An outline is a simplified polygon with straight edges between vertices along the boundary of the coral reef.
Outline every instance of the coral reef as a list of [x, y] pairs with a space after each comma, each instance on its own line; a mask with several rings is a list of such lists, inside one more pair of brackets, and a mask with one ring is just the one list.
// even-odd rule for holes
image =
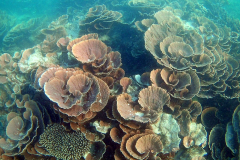
[[0, 15], [1, 19], [0, 24], [0, 33], [1, 45], [0, 45], [2, 48], [2, 41], [5, 35], [11, 28], [14, 24], [15, 22], [15, 18], [12, 16], [7, 14], [7, 12], [0, 10]]
[[[4, 37], [2, 50], [7, 52], [0, 55], [0, 159], [61, 159], [65, 160], [76, 159], [96, 160], [105, 159], [134, 159], [157, 160], [182, 159], [186, 160], [203, 159], [239, 159], [239, 141], [240, 86], [239, 43], [240, 23], [231, 19], [223, 13], [221, 7], [226, 1], [219, 1], [215, 4], [210, 1], [199, 1], [129, 0], [118, 1], [102, 0], [86, 4], [87, 0], [80, 5], [74, 1], [67, 7], [67, 12], [53, 21], [46, 28], [40, 18], [19, 23], [13, 27], [11, 23], [0, 23], [0, 36]], [[63, 4], [69, 4], [69, 1], [64, 1]], [[5, 17], [4, 21], [10, 17]]]
[[84, 33], [82, 34], [91, 33], [99, 33], [99, 34], [104, 31], [108, 31], [110, 29], [114, 22], [118, 22], [122, 16], [122, 15], [120, 12], [108, 10], [107, 9], [105, 5], [97, 5], [97, 6], [90, 8], [84, 20], [80, 22], [80, 31]]
[[[238, 72], [238, 61], [224, 52], [218, 42], [219, 40], [215, 38], [214, 34], [219, 34], [219, 30], [213, 22], [204, 17], [197, 18], [197, 22], [199, 26], [199, 32], [185, 28], [184, 29], [186, 22], [182, 22], [173, 12], [163, 10], [158, 12], [154, 16], [159, 24], [152, 24], [150, 28], [145, 33], [145, 46], [157, 60], [159, 64], [177, 71], [190, 71], [193, 76], [191, 82], [200, 81], [201, 88], [199, 94], [197, 90], [195, 93], [200, 97], [210, 98], [219, 95], [230, 98], [239, 97], [239, 87], [234, 87], [234, 84], [228, 83], [238, 79], [238, 75], [233, 72]], [[202, 25], [206, 24], [209, 28], [207, 29]], [[213, 37], [206, 40], [210, 35]], [[209, 32], [205, 34], [204, 29]], [[196, 86], [197, 82], [192, 85]], [[159, 45], [160, 43], [160, 47], [156, 47]], [[193, 72], [190, 70], [196, 70]]]
[[50, 100], [56, 103], [58, 107], [55, 109], [69, 116], [78, 116], [82, 114], [86, 114], [88, 111], [97, 112], [101, 111], [105, 106], [107, 102], [110, 92], [106, 83], [89, 73], [85, 73], [81, 70], [68, 69], [59, 68], [50, 68], [43, 72], [38, 81], [40, 87], [44, 88], [45, 93]]
[[[47, 149], [46, 150], [50, 153], [48, 154], [57, 158], [66, 160], [75, 159], [79, 159], [82, 157], [94, 157], [94, 159], [100, 159], [105, 151], [105, 146], [103, 142], [91, 142], [85, 138], [84, 134], [80, 132], [72, 131], [74, 132], [67, 132], [64, 127], [58, 124], [54, 124], [52, 125], [47, 127], [43, 134], [41, 134], [39, 142], [41, 148]], [[93, 149], [95, 145], [102, 146], [101, 151], [99, 148], [98, 154], [99, 156], [94, 155], [94, 149]]]
[[24, 95], [21, 102], [18, 98], [15, 102], [13, 107], [11, 105], [12, 111], [8, 113], [6, 120], [7, 122], [6, 132], [4, 136], [0, 139], [0, 145], [2, 149], [3, 149], [5, 153], [4, 154], [8, 156], [14, 156], [20, 154], [24, 154], [29, 147], [38, 141], [39, 137], [43, 132], [45, 128], [45, 126], [51, 123], [51, 120], [49, 116], [45, 110], [34, 101], [29, 99], [29, 95]]
[[4, 37], [3, 39], [2, 46], [2, 51], [5, 52], [10, 53], [12, 56], [14, 52], [19, 51], [23, 49], [31, 47], [35, 45], [41, 41], [41, 39], [39, 40], [38, 38], [40, 34], [40, 27], [41, 29], [44, 25], [39, 18], [35, 18], [31, 19], [26, 22], [22, 22], [16, 25], [10, 29]]

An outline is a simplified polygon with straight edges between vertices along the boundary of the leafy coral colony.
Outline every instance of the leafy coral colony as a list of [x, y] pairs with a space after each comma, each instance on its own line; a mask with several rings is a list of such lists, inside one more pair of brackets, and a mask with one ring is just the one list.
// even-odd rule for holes
[[[82, 159], [91, 160], [109, 159], [122, 160], [170, 160], [239, 159], [239, 121], [240, 106], [236, 107], [240, 96], [239, 36], [240, 30], [240, 22], [224, 15], [221, 9], [217, 11], [212, 8], [224, 2], [212, 3], [206, 0], [202, 3], [189, 1], [140, 0], [120, 1], [106, 1], [106, 5], [96, 5], [89, 8], [88, 12], [84, 14], [70, 7], [67, 14], [61, 16], [44, 28], [43, 25], [38, 25], [39, 19], [33, 19], [0, 32], [5, 34], [1, 48], [4, 53], [0, 57], [0, 113], [1, 117], [0, 136], [0, 159], [49, 159], [78, 160]], [[31, 30], [32, 39], [37, 37], [34, 29], [38, 30], [42, 38], [26, 48], [22, 48], [27, 41], [21, 38], [27, 30]], [[6, 27], [10, 28], [10, 23], [4, 26], [0, 22], [0, 29]], [[214, 18], [213, 14], [219, 14], [222, 18]], [[143, 73], [135, 74], [136, 70]], [[145, 62], [145, 58], [150, 61]]]

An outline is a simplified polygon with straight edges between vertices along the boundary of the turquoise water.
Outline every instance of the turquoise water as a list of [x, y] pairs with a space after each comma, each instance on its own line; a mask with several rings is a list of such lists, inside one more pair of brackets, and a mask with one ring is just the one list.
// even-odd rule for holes
[[240, 13], [238, 8], [240, 5], [240, 3], [238, 1], [230, 0], [229, 0], [229, 4], [225, 6], [224, 7], [229, 14], [231, 16], [238, 19], [240, 18]]
[[54, 0], [0, 0], [0, 159], [62, 159], [66, 160], [89, 159], [101, 160], [126, 159], [148, 159], [179, 160], [205, 159], [210, 160], [239, 160], [240, 127], [240, 26], [240, 2], [233, 0], [94, 0]]

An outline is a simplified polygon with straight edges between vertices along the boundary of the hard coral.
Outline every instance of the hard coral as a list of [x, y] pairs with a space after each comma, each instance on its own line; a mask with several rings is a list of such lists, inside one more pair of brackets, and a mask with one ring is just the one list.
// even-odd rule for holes
[[116, 80], [120, 79], [124, 76], [124, 72], [120, 67], [122, 63], [121, 62], [121, 55], [120, 53], [116, 51], [112, 51], [110, 47], [106, 46], [106, 44], [99, 40], [97, 34], [89, 34], [76, 39], [72, 40], [67, 47], [69, 51], [71, 51], [76, 58], [76, 59], [82, 63], [83, 63], [83, 70], [91, 73], [98, 77], [102, 78], [108, 76], [112, 77]]
[[188, 23], [183, 21], [170, 10], [165, 9], [156, 13], [154, 16], [157, 20], [158, 24], [152, 24], [145, 33], [145, 48], [150, 51], [159, 64], [170, 69], [175, 70], [175, 72], [189, 72], [191, 76], [191, 81], [192, 85], [178, 93], [173, 93], [172, 96], [184, 99], [190, 99], [196, 95], [203, 98], [211, 98], [217, 95], [220, 95], [227, 98], [239, 97], [240, 90], [239, 85], [237, 85], [239, 73], [237, 74], [239, 66], [237, 65], [237, 61], [232, 59], [232, 57], [224, 52], [229, 50], [230, 46], [225, 43], [229, 43], [227, 37], [228, 33], [220, 32], [220, 30], [215, 23], [205, 17], [199, 17], [195, 18], [195, 25], [199, 26], [199, 30], [194, 30], [193, 27], [187, 27]]
[[118, 22], [122, 16], [122, 15], [120, 12], [108, 10], [107, 9], [105, 5], [97, 5], [97, 6], [90, 8], [88, 13], [83, 21], [80, 22], [80, 28], [87, 33], [94, 33], [92, 32], [100, 33], [102, 32], [110, 29], [114, 22]]
[[110, 92], [108, 87], [106, 83], [89, 73], [85, 73], [81, 70], [77, 69], [64, 69], [60, 67], [56, 68], [50, 68], [42, 74], [39, 80], [39, 85], [44, 88], [45, 93], [49, 99], [58, 104], [58, 106], [55, 106], [55, 109], [69, 116], [78, 116], [82, 114], [86, 114], [88, 111], [99, 112], [104, 108], [107, 103]]
[[78, 131], [68, 131], [62, 126], [58, 124], [55, 124], [48, 126], [44, 132], [40, 137], [39, 143], [39, 147], [48, 151], [50, 155], [60, 159], [66, 160], [79, 159], [84, 158], [87, 160], [97, 160], [101, 159], [106, 150], [106, 146], [105, 145], [102, 141], [96, 142], [89, 141], [82, 132]]
[[107, 53], [107, 47], [102, 41], [95, 39], [91, 39], [83, 41], [82, 41], [74, 45], [72, 48], [73, 55], [75, 56], [77, 60], [82, 62], [83, 63], [90, 63], [96, 60], [102, 59]]
[[200, 89], [200, 84], [199, 79], [196, 73], [192, 71], [188, 71], [184, 72], [185, 71], [179, 72], [178, 72], [168, 68], [164, 68], [161, 70], [162, 69], [158, 69], [151, 71], [150, 76], [150, 78], [153, 84], [153, 86], [156, 86], [161, 87], [167, 90], [171, 96], [177, 98], [185, 100], [189, 100], [193, 98], [196, 94], [197, 95]]
[[2, 51], [5, 52], [11, 53], [11, 55], [18, 50], [21, 50], [25, 48], [31, 47], [34, 45], [35, 45], [40, 41], [36, 38], [39, 34], [40, 28], [43, 27], [43, 21], [40, 20], [40, 18], [33, 18], [27, 21], [24, 21], [16, 25], [10, 29], [4, 37], [3, 39], [2, 46]]
[[155, 87], [151, 86], [147, 88], [140, 91], [138, 103], [134, 102], [131, 100], [131, 96], [125, 93], [118, 96], [117, 101], [117, 110], [120, 115], [126, 120], [133, 120], [139, 122], [145, 123], [149, 122], [151, 123], [156, 122], [158, 118], [158, 114], [162, 112], [163, 108], [164, 105], [168, 105], [170, 100], [170, 97], [165, 90], [159, 87]]
[[172, 115], [164, 113], [160, 113], [158, 117], [158, 121], [152, 124], [150, 124], [150, 126], [154, 133], [161, 137], [161, 139], [163, 146], [162, 153], [166, 153], [175, 152], [179, 149], [179, 145], [181, 140], [178, 135], [180, 131], [180, 127], [177, 122], [173, 117]]
[[22, 154], [27, 150], [30, 145], [34, 145], [39, 138], [40, 134], [42, 134], [44, 130], [45, 126], [51, 122], [49, 115], [43, 110], [38, 106], [36, 102], [32, 100], [29, 100], [29, 96], [25, 95], [22, 101], [17, 100], [16, 102], [16, 106], [11, 107], [13, 108], [11, 109], [17, 111], [15, 112], [10, 112], [7, 117], [7, 121], [8, 123], [6, 129], [6, 135], [3, 136], [5, 137], [0, 139], [0, 147], [5, 151], [4, 155], [11, 156]]
[[39, 142], [42, 148], [44, 148], [48, 151], [50, 155], [54, 156], [57, 158], [67, 160], [75, 159], [79, 159], [82, 157], [86, 156], [90, 151], [91, 146], [91, 142], [86, 139], [83, 133], [74, 131], [72, 132], [67, 132], [64, 127], [58, 124], [54, 124], [52, 125], [47, 127], [43, 134], [41, 134]]
[[161, 152], [162, 148], [163, 148], [162, 143], [160, 137], [158, 135], [146, 132], [147, 133], [141, 133], [133, 134], [135, 133], [130, 134], [126, 134], [122, 139], [121, 145], [120, 149], [123, 155], [128, 159], [151, 159], [155, 158], [158, 153]]

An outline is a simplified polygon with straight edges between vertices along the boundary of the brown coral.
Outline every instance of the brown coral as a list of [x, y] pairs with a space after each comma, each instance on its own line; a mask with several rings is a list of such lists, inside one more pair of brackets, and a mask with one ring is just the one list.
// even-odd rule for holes
[[59, 105], [54, 107], [61, 112], [70, 116], [78, 116], [82, 114], [86, 114], [89, 110], [94, 112], [98, 112], [102, 110], [105, 106], [108, 100], [109, 94], [110, 94], [109, 89], [106, 83], [89, 73], [83, 73], [83, 71], [76, 69], [77, 70], [72, 69], [54, 68], [50, 68], [44, 72], [41, 76], [39, 80], [39, 85], [43, 87], [45, 92], [49, 99], [58, 104]]
[[[236, 61], [231, 58], [231, 56], [223, 52], [229, 50], [229, 36], [228, 31], [224, 32], [221, 28], [221, 31], [214, 22], [204, 17], [196, 17], [196, 24], [199, 25], [199, 32], [185, 26], [178, 17], [174, 15], [173, 10], [164, 10], [158, 12], [154, 15], [158, 22], [158, 24], [152, 24], [150, 28], [145, 33], [145, 48], [150, 51], [159, 64], [165, 67], [175, 70], [176, 72], [181, 71], [189, 72], [191, 76], [191, 82], [193, 85], [188, 87], [177, 93], [172, 93], [172, 96], [184, 99], [190, 99], [196, 95], [203, 98], [211, 98], [217, 95], [220, 95], [227, 98], [239, 97], [239, 87], [235, 72], [233, 72], [233, 68], [237, 68]], [[169, 90], [174, 90], [174, 86], [166, 89]], [[164, 86], [161, 80], [158, 85]], [[233, 79], [230, 77], [236, 77]]]
[[132, 134], [126, 134], [122, 139], [121, 145], [120, 149], [123, 155], [128, 159], [133, 159], [131, 158], [137, 159], [141, 159], [154, 158], [162, 149], [163, 148], [162, 143], [160, 139], [160, 136], [146, 132], [147, 133], [139, 133], [134, 135]]
[[[124, 75], [124, 71], [120, 68], [121, 64], [121, 55], [120, 53], [116, 51], [112, 51], [110, 47], [106, 46], [106, 44], [101, 41], [97, 39], [97, 34], [87, 34], [89, 35], [85, 35], [80, 38], [73, 40], [68, 46], [68, 50], [71, 51], [78, 61], [82, 62], [83, 64], [83, 70], [87, 72], [89, 72], [101, 78], [108, 76], [112, 77], [116, 80], [120, 80]], [[120, 73], [121, 75], [118, 74]]]
[[47, 124], [51, 123], [51, 121], [49, 115], [40, 109], [40, 108], [35, 101], [29, 100], [29, 96], [25, 96], [23, 100], [15, 103], [18, 103], [18, 111], [9, 113], [7, 118], [8, 122], [6, 129], [6, 139], [1, 137], [0, 142], [0, 147], [5, 151], [5, 155], [12, 156], [20, 154], [24, 152], [28, 147], [30, 145], [34, 144], [39, 137], [42, 132]]
[[40, 143], [42, 148], [44, 148], [48, 151], [50, 155], [54, 156], [57, 158], [68, 160], [71, 159], [79, 159], [85, 155], [86, 154], [90, 152], [91, 144], [85, 137], [81, 132], [70, 132], [68, 133], [63, 126], [57, 124], [53, 124], [55, 125], [48, 126], [44, 132], [40, 137], [39, 143]]
[[82, 41], [90, 39], [98, 39], [98, 34], [94, 33], [93, 34], [89, 34], [85, 35], [80, 38], [77, 38], [73, 40], [68, 44], [67, 49], [67, 50], [71, 52], [72, 50], [73, 45], [74, 45]]
[[77, 60], [82, 62], [83, 63], [88, 63], [92, 62], [96, 60], [102, 59], [107, 53], [107, 47], [102, 41], [94, 39], [90, 39], [88, 40], [82, 41], [76, 44], [72, 47], [72, 52], [74, 56], [75, 56]]
[[67, 37], [65, 38], [64, 37], [60, 38], [57, 42], [57, 46], [61, 49], [62, 52], [67, 52], [67, 47], [70, 41], [71, 40]]
[[120, 80], [120, 84], [123, 88], [123, 92], [127, 92], [126, 91], [129, 85], [131, 85], [132, 81], [130, 78], [126, 77], [125, 77]]
[[154, 86], [162, 87], [168, 91], [170, 95], [176, 98], [182, 99], [189, 100], [196, 95], [197, 95], [200, 89], [200, 81], [196, 73], [192, 71], [182, 72], [173, 71], [172, 69], [166, 68], [161, 69], [158, 69], [151, 71], [150, 76], [150, 78]]
[[137, 21], [136, 20], [135, 25], [139, 31], [144, 32], [154, 23], [154, 20], [152, 19], [144, 19], [141, 21]]
[[159, 87], [157, 87], [151, 86], [147, 88], [140, 91], [138, 103], [134, 102], [131, 100], [131, 96], [125, 93], [118, 96], [117, 101], [117, 110], [120, 115], [126, 120], [133, 120], [139, 122], [147, 123], [148, 122], [152, 123], [156, 121], [158, 119], [158, 115], [161, 111], [162, 113], [163, 107], [164, 105], [168, 105], [170, 100], [170, 97], [165, 90]]
[[151, 86], [147, 88], [140, 91], [139, 95], [139, 99], [138, 101], [140, 105], [144, 108], [149, 108], [149, 110], [153, 110], [157, 112], [162, 112], [163, 108], [164, 105], [168, 105], [170, 101], [170, 97], [165, 90], [159, 87], [155, 87]]

